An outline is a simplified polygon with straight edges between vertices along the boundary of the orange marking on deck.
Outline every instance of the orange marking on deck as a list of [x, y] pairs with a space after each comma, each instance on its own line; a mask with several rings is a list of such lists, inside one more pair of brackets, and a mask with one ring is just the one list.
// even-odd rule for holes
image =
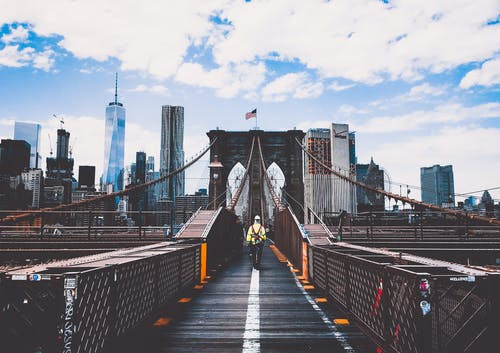
[[200, 258], [200, 281], [203, 281], [207, 276], [206, 277], [207, 269], [207, 244], [208, 243], [205, 242], [201, 243]]
[[186, 298], [182, 298], [178, 300], [178, 303], [186, 303], [190, 302], [192, 298], [190, 298], [184, 297]]
[[204, 284], [208, 284], [208, 281], [202, 281], [199, 283]]
[[172, 318], [168, 318], [163, 317], [159, 318], [153, 323], [154, 324], [152, 325], [157, 327], [169, 325], [172, 321]]
[[317, 298], [314, 300], [318, 303], [326, 303], [328, 301], [327, 298], [321, 297]]
[[202, 285], [196, 285], [195, 284], [194, 289], [199, 290], [204, 288], [204, 286]]
[[298, 279], [302, 281], [303, 280], [305, 280], [305, 277], [301, 275], [302, 276], [297, 276]]
[[211, 280], [211, 276], [207, 275], [206, 277], [205, 275], [205, 279], [209, 280], [210, 278]]
[[313, 290], [316, 288], [312, 285], [306, 285], [302, 287], [305, 289], [308, 290]]
[[349, 320], [344, 318], [339, 318], [341, 319], [334, 319], [333, 322], [338, 325], [348, 325], [350, 324]]
[[291, 267], [291, 271], [295, 273], [301, 272], [300, 271], [300, 270], [292, 268]]

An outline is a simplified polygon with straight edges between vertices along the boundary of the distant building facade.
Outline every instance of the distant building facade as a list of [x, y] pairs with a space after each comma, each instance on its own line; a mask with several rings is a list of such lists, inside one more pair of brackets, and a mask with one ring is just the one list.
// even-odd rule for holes
[[41, 200], [43, 196], [43, 171], [40, 169], [31, 169], [21, 174], [23, 184], [26, 190], [32, 191], [32, 199], [31, 208], [36, 209], [40, 209]]
[[81, 165], [83, 166], [79, 166], [78, 184], [78, 188], [81, 189], [83, 188], [88, 189], [95, 189], [95, 166], [87, 166]]
[[146, 166], [146, 173], [150, 171], [155, 171], [155, 161], [154, 156], [149, 156], [147, 157]]
[[[304, 203], [306, 211], [306, 222], [311, 220], [308, 210], [311, 210], [319, 216], [323, 218], [329, 214], [344, 211], [351, 213], [357, 213], [356, 189], [346, 181], [333, 174], [330, 170], [305, 154], [304, 159]], [[355, 134], [349, 131], [349, 126], [345, 124], [334, 124], [329, 128], [316, 128], [308, 130], [305, 137], [305, 144], [309, 151], [323, 164], [346, 176], [354, 179], [356, 159], [355, 148]]]
[[115, 81], [115, 97], [114, 102], [110, 102], [106, 108], [104, 152], [103, 183], [104, 185], [112, 185], [112, 191], [118, 191], [123, 189], [124, 155], [125, 133], [125, 127], [126, 111], [122, 103], [118, 102], [117, 89], [117, 78]]
[[136, 152], [136, 159], [135, 180], [135, 184], [141, 184], [145, 182], [147, 169], [146, 168], [146, 153], [144, 152]]
[[453, 207], [455, 203], [453, 170], [451, 165], [442, 166], [438, 165], [435, 165], [431, 167], [421, 167], [421, 197], [423, 202], [442, 207]]
[[[51, 156], [46, 159], [46, 172], [45, 187], [63, 187], [63, 194], [62, 203], [71, 203], [71, 194], [73, 187], [73, 183], [77, 183], [73, 176], [73, 170], [74, 162], [73, 158], [69, 157], [69, 145], [70, 133], [64, 129], [61, 128], [57, 130], [57, 152], [55, 158]], [[59, 188], [58, 188], [52, 193], [49, 188], [49, 198], [44, 198], [44, 202], [50, 202], [44, 206], [55, 206], [59, 199], [59, 197], [52, 197], [51, 195], [55, 194], [59, 195]]]
[[[184, 108], [180, 106], [163, 105], [162, 108], [161, 131], [160, 167], [160, 175], [164, 176], [184, 165], [184, 151], [183, 147], [184, 125]], [[162, 185], [162, 197], [167, 197], [171, 199], [175, 196], [185, 195], [185, 173], [181, 172], [171, 179], [165, 181]]]
[[40, 152], [41, 130], [41, 126], [40, 124], [21, 122], [16, 121], [14, 127], [14, 140], [24, 140], [30, 144], [30, 168], [41, 168], [42, 158]]
[[[333, 123], [331, 127], [331, 142], [332, 168], [341, 174], [355, 180], [355, 141], [354, 134], [349, 132], [349, 125]], [[345, 211], [354, 215], [357, 211], [356, 188], [352, 184], [337, 176], [333, 175], [333, 198], [332, 211], [336, 212]]]
[[[384, 190], [384, 171], [376, 164], [374, 162], [372, 158], [369, 164], [356, 164], [356, 180], [378, 189]], [[383, 212], [385, 208], [385, 202], [383, 196], [374, 192], [369, 191], [362, 188], [358, 187], [356, 191], [358, 212], [366, 212], [370, 211], [375, 212]]]
[[[308, 211], [309, 209], [321, 216], [325, 212], [331, 212], [332, 208], [332, 182], [331, 171], [322, 166], [306, 154], [304, 154], [304, 163], [305, 167], [304, 174], [304, 200], [306, 223], [312, 217]], [[307, 148], [316, 158], [329, 167], [331, 167], [331, 158], [330, 129], [320, 128], [314, 128], [307, 131], [305, 137], [305, 143]]]
[[21, 175], [22, 172], [29, 169], [30, 161], [30, 147], [29, 143], [23, 140], [2, 139], [0, 145], [0, 174], [10, 176], [16, 176]]

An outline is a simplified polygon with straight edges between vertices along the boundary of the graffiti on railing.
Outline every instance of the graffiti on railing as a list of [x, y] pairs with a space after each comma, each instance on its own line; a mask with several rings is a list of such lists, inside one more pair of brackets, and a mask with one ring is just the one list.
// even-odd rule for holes
[[72, 346], [74, 330], [74, 302], [76, 298], [76, 289], [77, 277], [70, 277], [65, 279], [64, 283], [65, 305], [65, 311], [63, 333], [63, 344], [64, 342], [63, 351], [65, 353], [72, 353]]

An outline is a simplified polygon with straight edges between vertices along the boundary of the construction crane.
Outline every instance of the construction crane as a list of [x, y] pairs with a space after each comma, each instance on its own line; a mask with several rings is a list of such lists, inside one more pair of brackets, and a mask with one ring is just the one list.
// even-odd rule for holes
[[[60, 126], [61, 129], [63, 129], [64, 121], [64, 117], [61, 117], [59, 121], [61, 125]], [[53, 114], [53, 118], [54, 116], [57, 120], [58, 119], [60, 118], [55, 114]]]

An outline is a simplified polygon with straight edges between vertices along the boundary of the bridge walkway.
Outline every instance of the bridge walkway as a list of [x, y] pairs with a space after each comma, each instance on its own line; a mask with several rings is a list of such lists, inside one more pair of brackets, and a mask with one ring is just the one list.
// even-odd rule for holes
[[213, 277], [190, 301], [182, 311], [169, 325], [161, 327], [156, 332], [153, 340], [155, 347], [148, 347], [148, 351], [161, 353], [198, 352], [242, 352], [246, 353], [297, 352], [375, 352], [375, 347], [354, 325], [336, 326], [330, 320], [335, 317], [345, 317], [329, 305], [321, 309], [310, 294], [304, 288], [287, 264], [279, 261], [267, 245], [263, 252], [262, 271], [252, 270], [250, 258], [246, 254]]

